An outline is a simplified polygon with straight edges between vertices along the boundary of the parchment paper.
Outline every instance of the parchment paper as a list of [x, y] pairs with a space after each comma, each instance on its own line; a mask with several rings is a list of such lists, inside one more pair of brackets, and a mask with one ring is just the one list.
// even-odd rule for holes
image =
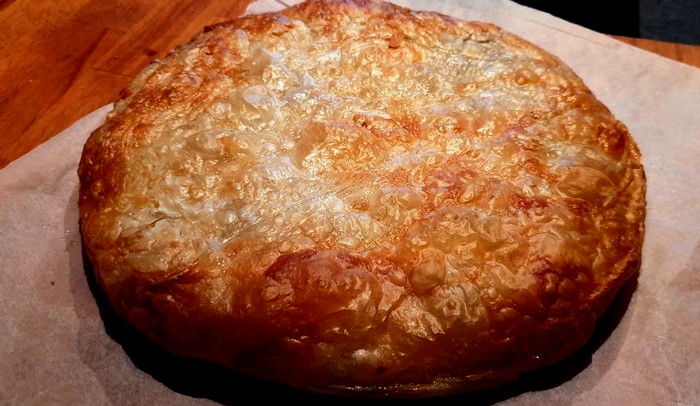
[[[615, 405], [700, 404], [700, 70], [656, 56], [601, 35], [506, 0], [425, 1], [409, 0], [397, 3], [417, 9], [430, 9], [465, 19], [493, 22], [545, 48], [569, 64], [618, 118], [627, 124], [641, 149], [648, 180], [648, 216], [642, 268], [638, 279], [626, 285], [608, 313], [603, 317], [591, 343], [567, 361], [528, 375], [517, 383], [480, 394], [430, 400], [434, 403], [529, 405]], [[266, 401], [319, 400], [273, 384], [259, 381], [206, 364], [174, 358], [147, 343], [110, 312], [83, 261], [78, 227], [76, 170], [84, 139], [101, 123], [109, 105], [85, 117], [42, 146], [0, 171], [0, 405], [87, 405], [249, 403], [244, 399], [255, 399], [255, 403]], [[274, 1], [259, 1], [250, 6], [249, 13], [281, 9], [284, 4]]]

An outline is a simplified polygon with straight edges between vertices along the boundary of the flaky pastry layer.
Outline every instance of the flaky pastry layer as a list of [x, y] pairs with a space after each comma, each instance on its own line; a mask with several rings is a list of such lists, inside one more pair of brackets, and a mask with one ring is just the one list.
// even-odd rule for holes
[[477, 389], [515, 378], [520, 372], [559, 360], [581, 347], [619, 286], [638, 270], [644, 228], [645, 180], [639, 152], [627, 130], [568, 67], [545, 51], [492, 25], [462, 21], [434, 13], [414, 11], [375, 1], [310, 1], [277, 13], [250, 16], [212, 27], [138, 74], [106, 121], [87, 141], [79, 168], [81, 225], [85, 246], [98, 280], [114, 307], [133, 327], [176, 354], [209, 360], [305, 390], [346, 394], [421, 396]]

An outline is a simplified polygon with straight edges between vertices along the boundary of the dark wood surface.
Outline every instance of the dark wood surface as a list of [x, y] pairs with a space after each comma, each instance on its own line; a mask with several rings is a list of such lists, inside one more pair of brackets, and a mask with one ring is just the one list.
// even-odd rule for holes
[[[0, 0], [0, 169], [55, 135], [83, 116], [116, 99], [129, 80], [153, 59], [162, 57], [173, 47], [190, 39], [205, 26], [237, 17], [244, 12], [250, 0], [185, 0], [173, 1], [151, 0], [69, 0], [62, 1]], [[700, 68], [700, 47], [622, 37], [614, 37], [630, 44]]]

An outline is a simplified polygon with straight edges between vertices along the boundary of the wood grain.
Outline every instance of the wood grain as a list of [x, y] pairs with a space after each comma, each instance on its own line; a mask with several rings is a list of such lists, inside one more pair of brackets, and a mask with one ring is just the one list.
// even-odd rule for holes
[[[67, 0], [58, 2], [27, 0], [0, 0], [0, 112], [0, 169], [58, 133], [83, 116], [116, 99], [120, 91], [134, 75], [154, 59], [164, 56], [173, 47], [190, 39], [205, 26], [236, 17], [243, 13], [251, 0], [181, 0], [177, 1], [145, 0]], [[700, 67], [700, 47], [618, 37], [618, 39], [673, 59]]]
[[244, 12], [250, 0], [217, 1], [213, 0], [184, 0], [174, 1], [148, 0], [70, 0], [58, 2], [26, 0], [4, 0], [0, 5], [0, 98], [0, 169], [69, 126], [79, 118], [116, 99], [131, 77], [155, 58], [163, 57], [169, 50], [193, 37], [205, 26], [237, 17]]

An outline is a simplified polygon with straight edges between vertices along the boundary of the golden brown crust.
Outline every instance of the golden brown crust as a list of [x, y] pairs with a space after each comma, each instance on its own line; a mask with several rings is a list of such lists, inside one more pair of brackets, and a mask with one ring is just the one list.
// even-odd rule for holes
[[418, 396], [478, 389], [515, 378], [520, 372], [561, 359], [581, 347], [619, 286], [637, 271], [643, 237], [645, 209], [645, 180], [639, 152], [627, 131], [566, 65], [537, 47], [496, 27], [371, 1], [310, 1], [277, 13], [251, 16], [215, 26], [138, 74], [102, 127], [87, 140], [79, 170], [82, 233], [98, 280], [118, 312], [153, 341], [178, 354], [206, 359], [305, 390], [348, 394]]

